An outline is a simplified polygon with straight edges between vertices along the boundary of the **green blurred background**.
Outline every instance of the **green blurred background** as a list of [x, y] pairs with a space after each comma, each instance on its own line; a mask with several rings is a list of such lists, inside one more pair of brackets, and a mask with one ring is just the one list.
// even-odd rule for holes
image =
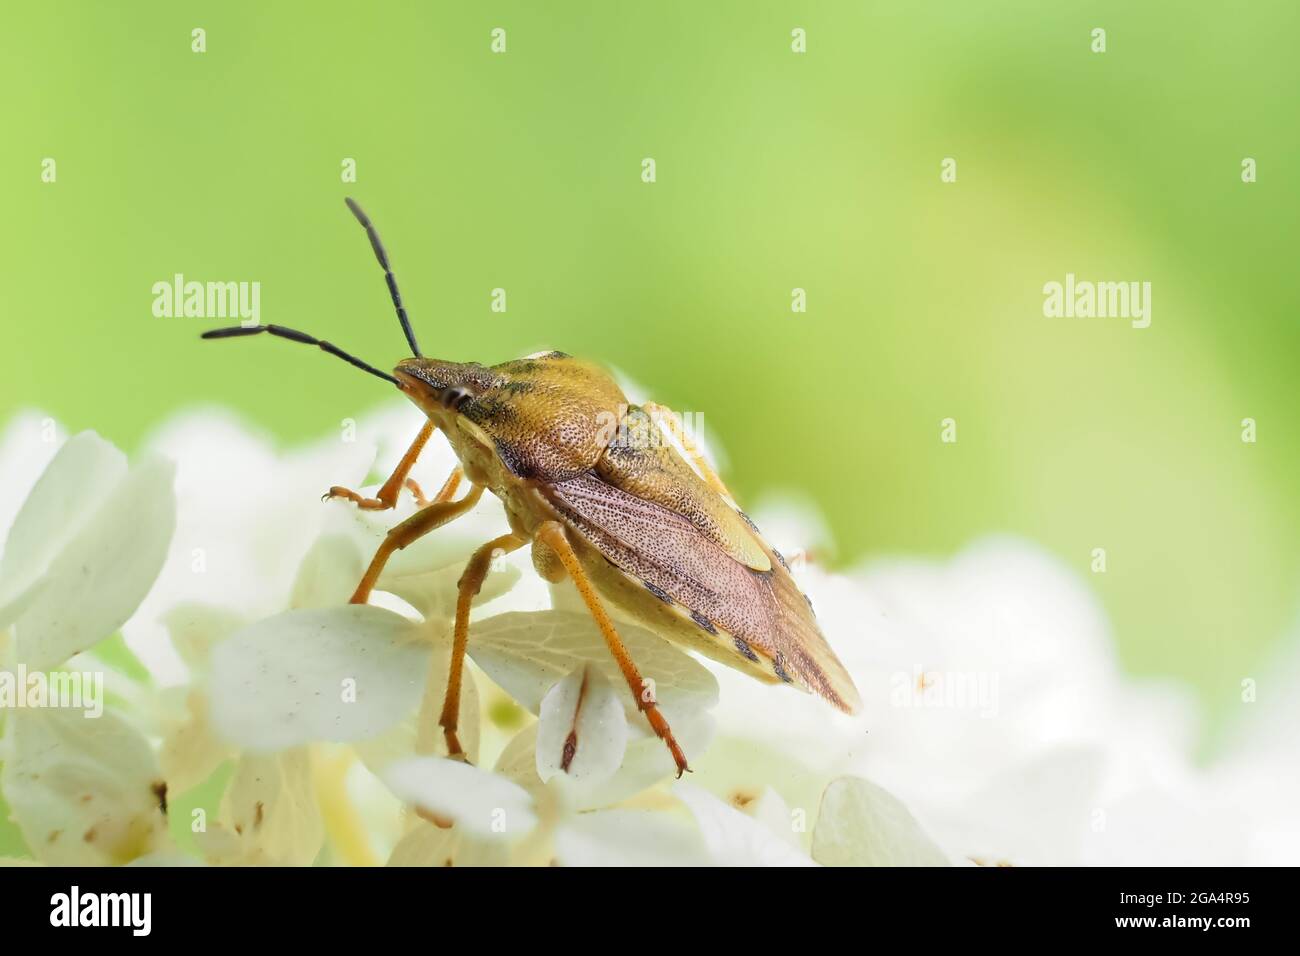
[[[612, 363], [679, 410], [700, 411], [729, 454], [728, 480], [744, 501], [794, 488], [824, 509], [838, 542], [838, 565], [885, 553], [949, 554], [982, 532], [1009, 531], [1037, 541], [1084, 574], [1105, 602], [1130, 671], [1186, 677], [1219, 714], [1294, 621], [1300, 586], [1297, 399], [1298, 68], [1295, 1], [1268, 3], [618, 3], [11, 3], [0, 14], [4, 213], [0, 421], [31, 405], [132, 448], [179, 407], [225, 402], [289, 443], [332, 431], [340, 420], [391, 398], [385, 387], [313, 352], [272, 341], [200, 345], [195, 333], [220, 321], [153, 317], [151, 285], [171, 277], [262, 282], [262, 320], [300, 327], [389, 366], [404, 352], [378, 270], [341, 197], [355, 193], [380, 225], [427, 355], [491, 363], [550, 346]], [[1151, 281], [1154, 322], [1142, 331], [1119, 319], [1044, 319], [1042, 286], [1070, 272], [1084, 279]], [[1092, 548], [1108, 549], [1108, 573], [1089, 574]], [[489, 51], [491, 28], [507, 29], [507, 54]], [[791, 288], [807, 289], [807, 314], [790, 312]], [[940, 161], [957, 158], [958, 182], [940, 183]], [[507, 289], [508, 313], [489, 311], [492, 288]], [[1241, 442], [1242, 418], [1258, 420], [1259, 443]], [[1258, 183], [1241, 183], [1242, 158], [1258, 160]], [[1090, 52], [1092, 28], [1107, 29], [1107, 53]], [[808, 53], [791, 53], [792, 28], [807, 30]], [[957, 419], [958, 443], [939, 442], [945, 417]], [[357, 184], [339, 181], [343, 158], [356, 158]], [[191, 53], [192, 28], [207, 29], [207, 53]], [[41, 183], [42, 158], [57, 159], [57, 183]], [[658, 182], [641, 182], [642, 158], [656, 159]]]

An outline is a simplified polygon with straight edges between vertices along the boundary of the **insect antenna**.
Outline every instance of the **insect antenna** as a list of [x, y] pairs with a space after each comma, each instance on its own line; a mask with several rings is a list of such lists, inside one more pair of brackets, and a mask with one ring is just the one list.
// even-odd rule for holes
[[350, 197], [346, 197], [345, 202], [357, 220], [365, 229], [376, 258], [384, 271], [388, 289], [404, 334], [414, 356], [422, 357], [402, 301], [401, 296], [384, 247], [376, 229], [367, 215], [357, 202]]
[[398, 380], [392, 376], [370, 365], [330, 343], [296, 330], [276, 325], [261, 325], [257, 326], [237, 326], [212, 330], [202, 333], [201, 339], [217, 339], [252, 335], [264, 332], [295, 342], [316, 346], [328, 353], [342, 359], [356, 367], [400, 387]]

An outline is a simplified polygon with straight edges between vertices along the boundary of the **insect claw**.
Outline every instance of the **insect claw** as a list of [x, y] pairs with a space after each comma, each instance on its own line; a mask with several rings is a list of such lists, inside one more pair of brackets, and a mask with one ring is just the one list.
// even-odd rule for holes
[[469, 757], [464, 751], [459, 741], [456, 730], [444, 728], [443, 730], [445, 742], [448, 750], [447, 758], [453, 760], [467, 764], [470, 764]]
[[352, 490], [338, 486], [334, 486], [323, 496], [323, 500], [345, 499], [354, 503], [362, 510], [369, 511], [377, 511], [388, 510], [394, 507], [397, 502], [393, 499], [385, 497], [383, 488], [379, 493], [381, 497], [366, 497]]
[[693, 772], [689, 766], [686, 756], [671, 734], [671, 732], [668, 732], [661, 737], [667, 745], [671, 755], [677, 767], [677, 779], [681, 779], [684, 773], [689, 772]]

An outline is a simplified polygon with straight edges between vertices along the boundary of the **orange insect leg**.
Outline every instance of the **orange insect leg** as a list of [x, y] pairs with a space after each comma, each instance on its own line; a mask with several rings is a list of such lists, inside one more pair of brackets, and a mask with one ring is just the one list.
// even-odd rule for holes
[[472, 600], [479, 593], [493, 557], [516, 550], [525, 544], [527, 540], [512, 534], [506, 534], [489, 541], [477, 549], [470, 558], [458, 582], [458, 596], [455, 619], [453, 644], [446, 692], [439, 723], [443, 730], [449, 755], [454, 757], [464, 754], [457, 736], [457, 730], [464, 662], [468, 641], [469, 618]]
[[354, 491], [338, 486], [331, 487], [325, 498], [344, 498], [354, 502], [364, 510], [386, 510], [395, 507], [400, 490], [404, 486], [410, 488], [421, 506], [427, 504], [417, 483], [408, 477], [419, 455], [432, 435], [435, 426], [431, 420], [427, 420], [393, 472], [373, 498], [367, 498]]
[[560, 523], [555, 521], [546, 521], [536, 530], [536, 539], [553, 551], [574, 583], [603, 636], [631, 691], [639, 709], [644, 713], [656, 734], [667, 746], [676, 764], [679, 777], [689, 769], [686, 757], [677, 743], [668, 724], [653, 699], [646, 700], [644, 681], [604, 607], [594, 586], [584, 570]]
[[435, 501], [389, 530], [351, 598], [349, 603], [360, 604], [366, 603], [385, 565], [393, 553], [406, 547], [421, 537], [470, 511], [482, 496], [485, 487], [476, 484], [464, 497], [456, 501]]

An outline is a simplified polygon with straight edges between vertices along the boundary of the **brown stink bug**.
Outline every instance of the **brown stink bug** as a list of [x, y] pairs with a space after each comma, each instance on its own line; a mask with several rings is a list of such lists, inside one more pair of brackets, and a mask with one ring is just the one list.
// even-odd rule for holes
[[[218, 329], [203, 334], [208, 339], [266, 333], [319, 347], [398, 387], [428, 418], [394, 472], [372, 499], [335, 486], [329, 496], [346, 497], [366, 509], [392, 509], [403, 486], [411, 486], [423, 508], [388, 532], [350, 601], [365, 604], [390, 554], [471, 510], [487, 489], [502, 501], [511, 532], [483, 544], [471, 557], [459, 582], [450, 675], [440, 720], [450, 755], [462, 755], [456, 727], [471, 600], [479, 591], [493, 556], [531, 543], [534, 567], [549, 582], [571, 577], [618, 664], [641, 711], [670, 750], [681, 775], [688, 763], [604, 607], [607, 601], [661, 636], [769, 683], [784, 682], [818, 694], [848, 713], [860, 705], [854, 684], [821, 633], [809, 603], [797, 587], [782, 556], [765, 542], [703, 457], [683, 442], [690, 464], [658, 430], [677, 422], [668, 409], [654, 404], [631, 406], [613, 378], [595, 365], [559, 352], [545, 352], [490, 367], [426, 358], [419, 351], [380, 237], [358, 203], [346, 202], [365, 230], [380, 264], [413, 357], [399, 361], [391, 376], [310, 335], [275, 325]], [[436, 428], [444, 433], [461, 464], [428, 504], [407, 475]], [[452, 500], [462, 478], [470, 485], [465, 496]]]

